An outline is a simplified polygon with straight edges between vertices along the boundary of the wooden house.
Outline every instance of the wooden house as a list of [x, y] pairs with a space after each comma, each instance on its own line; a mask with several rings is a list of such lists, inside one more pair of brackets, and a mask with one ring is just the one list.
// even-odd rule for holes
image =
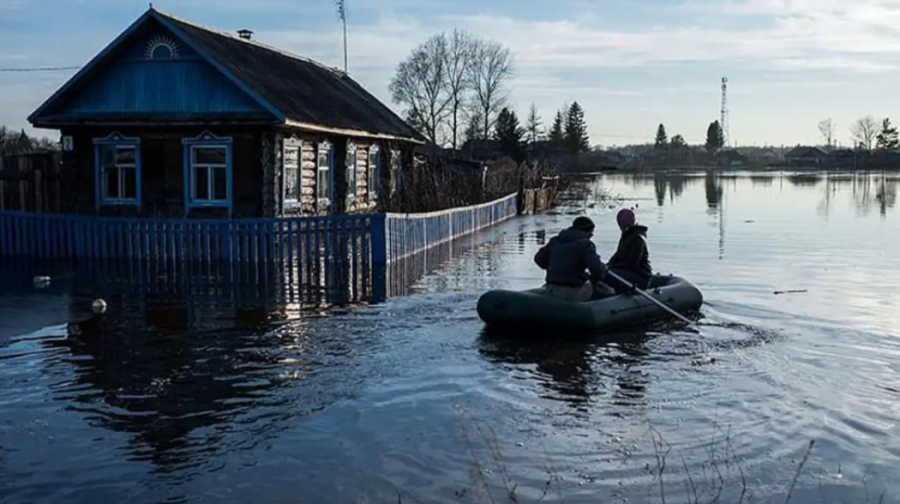
[[34, 127], [60, 130], [63, 153], [62, 175], [68, 190], [67, 212], [94, 215], [211, 218], [316, 215], [372, 211], [389, 192], [397, 170], [411, 159], [413, 146], [424, 143], [424, 138], [389, 108], [342, 71], [253, 40], [249, 29], [232, 34], [203, 27], [150, 8], [27, 118]]
[[818, 147], [810, 146], [798, 146], [784, 154], [784, 160], [786, 164], [790, 166], [807, 167], [813, 167], [820, 166], [828, 157], [828, 153]]

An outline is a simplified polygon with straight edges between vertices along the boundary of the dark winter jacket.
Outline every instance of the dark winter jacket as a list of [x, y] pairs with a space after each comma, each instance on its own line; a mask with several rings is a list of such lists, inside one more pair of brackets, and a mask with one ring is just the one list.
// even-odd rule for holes
[[646, 240], [646, 236], [648, 228], [642, 225], [635, 225], [622, 232], [618, 244], [617, 249], [606, 265], [610, 268], [615, 268], [633, 272], [647, 278], [652, 277], [652, 270], [649, 258], [649, 252]]
[[582, 286], [587, 280], [600, 281], [605, 274], [607, 269], [601, 260], [591, 239], [589, 234], [579, 229], [570, 227], [562, 231], [537, 251], [534, 257], [534, 262], [541, 268], [546, 270], [545, 281], [549, 283], [573, 286]]

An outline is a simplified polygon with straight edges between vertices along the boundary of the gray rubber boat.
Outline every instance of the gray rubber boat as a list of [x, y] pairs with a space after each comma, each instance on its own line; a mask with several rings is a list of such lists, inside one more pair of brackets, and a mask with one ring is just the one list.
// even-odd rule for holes
[[[675, 318], [671, 314], [639, 293], [618, 295], [602, 299], [583, 302], [566, 301], [549, 296], [541, 287], [522, 291], [496, 289], [484, 293], [477, 302], [477, 311], [480, 318], [490, 327], [512, 327], [525, 328], [544, 327], [573, 330], [597, 330], [643, 323], [668, 318]], [[647, 293], [679, 313], [699, 309], [703, 301], [702, 293], [694, 284], [680, 277], [669, 275], [665, 276], [654, 276]]]

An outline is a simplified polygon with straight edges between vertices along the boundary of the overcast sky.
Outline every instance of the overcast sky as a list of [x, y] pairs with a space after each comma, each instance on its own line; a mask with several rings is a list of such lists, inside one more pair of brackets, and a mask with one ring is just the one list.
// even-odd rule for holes
[[[899, 119], [896, 93], [900, 92], [900, 0], [616, 0], [491, 0], [348, 0], [350, 72], [359, 82], [390, 105], [387, 85], [398, 62], [416, 45], [433, 34], [456, 27], [500, 41], [512, 50], [516, 59], [511, 101], [523, 117], [533, 101], [548, 123], [562, 102], [577, 101], [583, 105], [592, 143], [606, 145], [652, 140], [658, 122], [665, 123], [670, 136], [681, 133], [691, 143], [702, 143], [708, 123], [719, 117], [721, 76], [729, 78], [730, 139], [739, 144], [789, 145], [821, 141], [816, 125], [822, 118], [833, 117], [839, 142], [849, 143], [849, 123], [865, 114]], [[86, 63], [148, 7], [146, 0], [0, 0], [0, 68], [75, 66]], [[336, 66], [342, 66], [341, 29], [332, 0], [169, 0], [154, 2], [157, 8], [197, 23], [223, 30], [252, 29], [257, 39]], [[49, 72], [0, 72], [0, 124], [30, 130], [24, 118], [75, 72]]]

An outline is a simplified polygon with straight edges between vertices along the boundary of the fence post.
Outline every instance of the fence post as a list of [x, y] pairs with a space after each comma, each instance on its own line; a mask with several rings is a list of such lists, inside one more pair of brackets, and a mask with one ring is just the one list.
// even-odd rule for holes
[[386, 224], [386, 217], [384, 213], [370, 214], [369, 230], [371, 239], [372, 269], [372, 291], [373, 302], [377, 303], [385, 300], [387, 294], [386, 281], [387, 255]]

